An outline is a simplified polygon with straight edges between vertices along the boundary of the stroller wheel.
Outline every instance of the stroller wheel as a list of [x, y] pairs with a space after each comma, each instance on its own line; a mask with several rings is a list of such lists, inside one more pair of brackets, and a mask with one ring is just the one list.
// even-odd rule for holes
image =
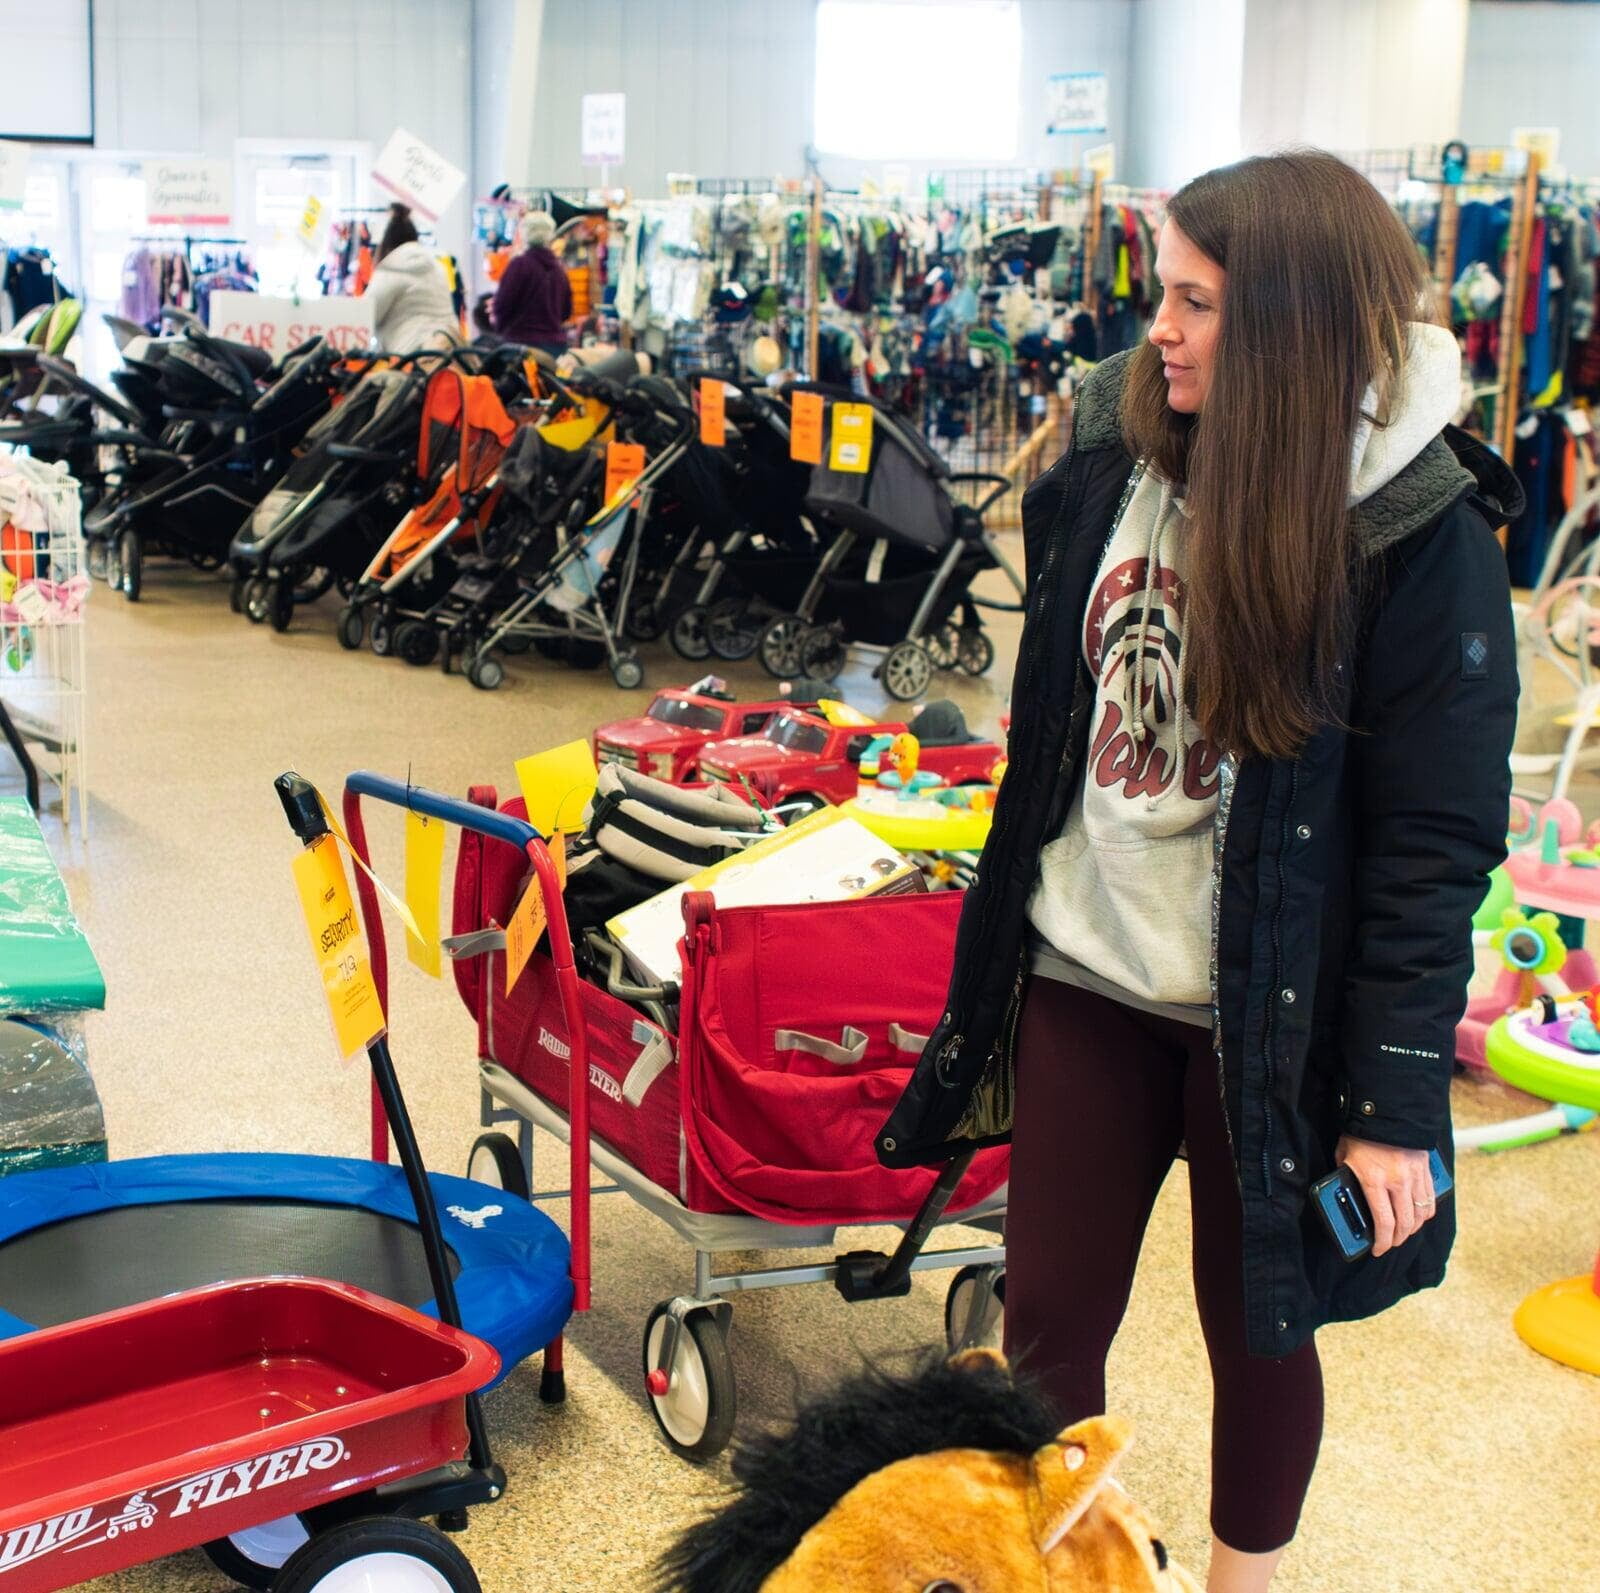
[[710, 645], [707, 634], [707, 610], [705, 606], [697, 604], [685, 609], [673, 620], [668, 633], [669, 643], [679, 656], [688, 661], [701, 661], [710, 655]]
[[336, 633], [340, 645], [347, 650], [355, 650], [360, 647], [364, 638], [365, 626], [365, 618], [363, 612], [358, 608], [347, 605], [340, 610], [336, 624]]
[[644, 678], [644, 669], [638, 658], [632, 653], [620, 655], [614, 662], [611, 670], [615, 684], [621, 689], [632, 690], [642, 685]]
[[371, 649], [377, 656], [388, 656], [393, 649], [393, 624], [387, 615], [380, 613], [373, 619], [368, 638]]
[[[810, 627], [796, 615], [781, 615], [770, 622], [761, 634], [758, 645], [760, 661], [770, 674], [779, 679], [792, 679], [802, 673], [799, 653], [801, 636]], [[713, 630], [713, 650], [716, 651], [715, 634]]]
[[265, 575], [256, 575], [246, 583], [244, 591], [244, 611], [252, 623], [260, 624], [265, 622], [268, 616], [270, 605], [270, 583]]
[[798, 651], [801, 674], [807, 677], [830, 682], [836, 679], [847, 663], [848, 649], [842, 636], [833, 627], [816, 627], [805, 631], [799, 640]]
[[87, 540], [86, 551], [87, 572], [91, 579], [106, 579], [108, 574], [109, 550], [105, 541], [99, 538]]
[[902, 702], [915, 700], [923, 694], [931, 680], [933, 669], [933, 662], [920, 643], [907, 640], [897, 644], [889, 650], [881, 667], [881, 678], [885, 689], [891, 697]]
[[482, 690], [491, 691], [496, 689], [503, 683], [505, 676], [505, 667], [500, 660], [491, 655], [479, 655], [468, 665], [466, 673], [471, 684]]
[[469, 1156], [466, 1173], [468, 1179], [504, 1190], [525, 1200], [529, 1197], [529, 1185], [526, 1171], [516, 1142], [503, 1132], [491, 1131], [480, 1135], [474, 1143]]
[[729, 598], [712, 605], [706, 615], [706, 639], [710, 652], [727, 661], [737, 661], [746, 658], [760, 646], [765, 648], [765, 636], [758, 620], [751, 612], [749, 604], [742, 598]]
[[230, 582], [229, 593], [229, 603], [230, 611], [235, 614], [240, 614], [244, 612], [246, 587], [248, 583], [246, 578], [235, 574]]
[[334, 584], [333, 572], [324, 568], [317, 567], [305, 572], [304, 578], [296, 583], [293, 589], [293, 600], [296, 605], [304, 605], [312, 603], [321, 598]]
[[211, 573], [220, 569], [225, 561], [222, 555], [211, 552], [191, 551], [188, 555], [188, 561], [194, 569], [203, 573]]
[[[945, 1330], [947, 1343], [952, 1353], [967, 1348], [1000, 1348], [1003, 1337], [1005, 1278], [1003, 1267], [968, 1265], [955, 1274], [947, 1291], [945, 1306]], [[978, 1319], [973, 1320], [973, 1307], [979, 1305], [980, 1295], [984, 1297]]]
[[960, 631], [958, 658], [959, 667], [968, 675], [979, 676], [986, 672], [994, 662], [995, 650], [992, 641], [982, 629], [970, 628]]
[[268, 591], [268, 619], [273, 630], [280, 633], [285, 632], [291, 624], [297, 599], [294, 586], [290, 580], [280, 577], [270, 583]]
[[958, 667], [962, 632], [952, 623], [947, 623], [922, 637], [922, 642], [936, 668], [947, 671]]
[[671, 1367], [658, 1366], [671, 1312], [671, 1302], [662, 1302], [651, 1311], [644, 1334], [643, 1363], [652, 1410], [670, 1446], [685, 1459], [700, 1461], [713, 1457], [725, 1447], [732, 1433], [736, 1412], [735, 1382], [726, 1333], [715, 1312], [704, 1308], [691, 1311], [682, 1320]]
[[138, 531], [129, 528], [122, 531], [118, 539], [118, 555], [117, 566], [120, 589], [129, 601], [138, 601], [142, 588], [142, 540]]
[[664, 628], [658, 604], [647, 600], [630, 605], [625, 624], [625, 630], [630, 639], [641, 642], [650, 642], [659, 638]]
[[433, 662], [439, 651], [439, 631], [427, 621], [407, 620], [395, 628], [392, 650], [412, 666], [423, 667]]

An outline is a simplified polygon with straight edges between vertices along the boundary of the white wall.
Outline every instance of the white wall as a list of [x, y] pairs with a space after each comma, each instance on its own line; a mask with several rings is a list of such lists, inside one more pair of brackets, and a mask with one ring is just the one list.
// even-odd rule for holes
[[[471, 78], [472, 10], [470, 0], [110, 0], [97, 0], [95, 11], [96, 144], [100, 150], [229, 156], [238, 138], [304, 140], [309, 151], [326, 142], [361, 141], [372, 144], [374, 155], [397, 125], [403, 125], [465, 171], [472, 165]], [[464, 254], [472, 194], [468, 192], [442, 217], [437, 230], [441, 243]]]
[[1245, 0], [1133, 0], [1130, 60], [1131, 102], [1127, 157], [1119, 163], [1118, 177], [1135, 185], [1172, 189], [1202, 171], [1237, 158], [1240, 152], [1240, 96], [1244, 48]]
[[[558, 186], [596, 182], [600, 172], [579, 162], [580, 101], [585, 92], [623, 91], [627, 96], [626, 163], [610, 177], [644, 194], [660, 194], [668, 170], [708, 177], [802, 177], [812, 132], [815, 0], [548, 0], [541, 44], [530, 180]], [[1069, 164], [1093, 138], [1052, 137], [1045, 132], [1045, 79], [1055, 71], [1106, 71], [1110, 77], [1110, 138], [1125, 137], [1130, 0], [1023, 0], [1022, 142], [1015, 165], [1045, 168]], [[829, 181], [848, 186], [876, 168], [827, 154], [820, 164]], [[974, 74], [985, 70], [980, 50], [971, 61]]]
[[1467, 46], [1464, 99], [1460, 136], [1470, 143], [1503, 145], [1514, 126], [1559, 126], [1562, 131], [1560, 160], [1575, 177], [1600, 177], [1600, 5], [1589, 3], [1507, 3], [1503, 0], [1473, 0]]

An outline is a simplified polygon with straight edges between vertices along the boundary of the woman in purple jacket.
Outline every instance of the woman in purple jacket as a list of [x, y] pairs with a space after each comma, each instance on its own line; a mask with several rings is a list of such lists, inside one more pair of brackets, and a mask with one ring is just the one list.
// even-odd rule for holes
[[568, 350], [564, 327], [572, 312], [571, 287], [565, 271], [549, 246], [556, 232], [554, 220], [547, 212], [535, 211], [524, 215], [520, 228], [523, 248], [507, 265], [492, 303], [491, 318], [495, 330], [509, 341], [558, 356]]

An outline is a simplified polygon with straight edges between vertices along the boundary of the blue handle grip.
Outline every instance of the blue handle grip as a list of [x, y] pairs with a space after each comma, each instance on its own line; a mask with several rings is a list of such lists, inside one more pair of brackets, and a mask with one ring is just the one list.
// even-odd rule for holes
[[368, 771], [358, 771], [349, 775], [345, 783], [347, 790], [504, 841], [523, 851], [529, 841], [543, 839], [539, 831], [527, 822], [468, 801], [443, 795]]

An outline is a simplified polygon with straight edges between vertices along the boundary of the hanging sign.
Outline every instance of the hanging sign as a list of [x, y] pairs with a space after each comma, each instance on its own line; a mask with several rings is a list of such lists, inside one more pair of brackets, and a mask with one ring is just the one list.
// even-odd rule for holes
[[466, 182], [465, 173], [417, 138], [402, 129], [396, 129], [384, 147], [372, 171], [373, 182], [428, 221], [436, 222]]
[[373, 303], [370, 297], [321, 296], [295, 300], [232, 290], [216, 290], [210, 294], [207, 319], [209, 330], [220, 337], [250, 344], [278, 357], [314, 337], [322, 336], [340, 353], [369, 348], [373, 335]]
[[580, 739], [516, 760], [515, 768], [529, 823], [547, 839], [559, 831], [580, 831], [584, 825], [584, 812], [597, 788], [597, 769], [589, 741]]
[[24, 207], [27, 169], [31, 150], [28, 144], [12, 140], [0, 140], [0, 209], [18, 210]]
[[1084, 174], [1092, 178], [1097, 176], [1104, 182], [1113, 181], [1115, 174], [1115, 161], [1116, 147], [1114, 143], [1106, 143], [1088, 148], [1082, 154], [1082, 167]]
[[408, 809], [405, 830], [405, 901], [417, 924], [419, 933], [413, 934], [408, 928], [406, 940], [408, 960], [431, 977], [440, 978], [442, 969], [439, 915], [442, 861], [445, 839], [445, 824], [439, 819]]
[[724, 447], [726, 443], [726, 390], [721, 379], [708, 377], [700, 380], [698, 385], [699, 437], [702, 444], [709, 447]]
[[869, 469], [872, 437], [873, 411], [870, 405], [862, 403], [835, 403], [832, 412], [832, 433], [828, 467], [833, 471], [849, 473], [864, 473]]
[[1047, 133], [1104, 133], [1108, 127], [1108, 80], [1105, 72], [1055, 73], [1047, 77]]
[[325, 208], [320, 198], [315, 194], [308, 196], [297, 230], [297, 235], [304, 246], [313, 253], [319, 252], [323, 233]]
[[623, 163], [625, 147], [625, 93], [588, 93], [582, 96], [580, 142], [582, 164], [603, 166]]
[[646, 462], [644, 445], [612, 442], [607, 445], [604, 503], [611, 506], [644, 471]]
[[1562, 129], [1558, 127], [1516, 127], [1511, 130], [1511, 147], [1539, 156], [1541, 168], [1546, 171], [1558, 164]]
[[790, 456], [797, 462], [817, 464], [822, 463], [823, 422], [825, 402], [823, 395], [815, 392], [798, 391], [793, 394], [791, 402], [790, 433]]
[[324, 833], [294, 858], [293, 871], [312, 948], [321, 975], [340, 1058], [348, 1061], [384, 1033], [385, 1020], [369, 962], [365, 936], [355, 907], [334, 834]]
[[[509, 996], [546, 928], [548, 916], [538, 875], [531, 875], [506, 929], [505, 992]], [[551, 835], [547, 844], [560, 886], [564, 890], [566, 872], [565, 835], [557, 829]]]
[[232, 222], [233, 162], [198, 157], [190, 159], [145, 160], [142, 165], [146, 204], [146, 221], [153, 225], [197, 225], [226, 226]]

